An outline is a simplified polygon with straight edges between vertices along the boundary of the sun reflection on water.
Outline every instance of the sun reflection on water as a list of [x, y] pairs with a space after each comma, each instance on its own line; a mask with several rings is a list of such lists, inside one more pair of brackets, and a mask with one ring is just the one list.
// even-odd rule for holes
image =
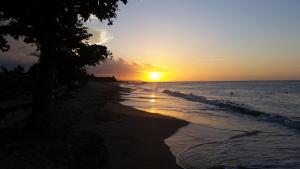
[[154, 99], [150, 99], [151, 104], [152, 103], [156, 102], [156, 100]]
[[151, 103], [155, 103], [156, 101], [155, 97], [156, 99], [156, 95], [152, 93], [150, 96], [151, 99], [150, 100]]

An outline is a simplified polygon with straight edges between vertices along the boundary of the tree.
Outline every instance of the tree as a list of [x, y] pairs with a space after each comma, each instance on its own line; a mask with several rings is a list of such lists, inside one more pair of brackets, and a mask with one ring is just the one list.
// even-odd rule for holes
[[[38, 86], [33, 97], [33, 112], [31, 118], [31, 123], [32, 128], [40, 132], [44, 132], [48, 127], [47, 114], [49, 102], [51, 98], [51, 92], [54, 85], [56, 72], [60, 69], [62, 70], [62, 65], [68, 65], [68, 71], [79, 70], [86, 64], [95, 64], [97, 59], [104, 59], [110, 55], [106, 48], [102, 46], [89, 45], [85, 42], [91, 35], [87, 33], [87, 28], [83, 26], [83, 22], [87, 21], [91, 15], [95, 16], [101, 21], [107, 21], [109, 25], [113, 24], [112, 19], [116, 17], [116, 12], [120, 2], [126, 4], [128, 0], [47, 0], [43, 1], [33, 0], [22, 1], [14, 0], [8, 0], [1, 3], [0, 10], [0, 48], [3, 52], [9, 50], [9, 46], [5, 37], [9, 35], [16, 39], [22, 36], [25, 43], [35, 44], [40, 52], [37, 74], [38, 78], [37, 85]], [[92, 59], [83, 59], [83, 56], [88, 56]]]
[[86, 66], [94, 66], [99, 63], [99, 61], [103, 60], [109, 57], [111, 57], [111, 53], [107, 50], [107, 47], [100, 45], [84, 45], [79, 48], [79, 49], [76, 56], [71, 55], [68, 53], [64, 53], [59, 57], [60, 61], [58, 64], [57, 69], [57, 81], [59, 85], [66, 85], [70, 88], [68, 89], [74, 89], [72, 88], [77, 87], [75, 84], [79, 85], [83, 84], [87, 81], [88, 77], [88, 75], [85, 69]]

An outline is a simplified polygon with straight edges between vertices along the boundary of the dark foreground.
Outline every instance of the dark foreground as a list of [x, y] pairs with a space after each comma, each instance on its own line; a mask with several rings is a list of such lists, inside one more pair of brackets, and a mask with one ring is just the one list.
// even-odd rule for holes
[[[176, 119], [156, 114], [152, 114], [124, 106], [118, 103], [120, 100], [120, 92], [126, 92], [126, 89], [120, 88], [117, 84], [101, 83], [92, 82], [83, 88], [62, 98], [58, 99], [52, 103], [51, 114], [48, 118], [50, 119], [53, 129], [49, 132], [49, 137], [41, 139], [23, 131], [19, 125], [7, 128], [0, 129], [0, 169], [42, 169], [40, 168], [55, 169], [92, 169], [97, 168], [126, 169], [175, 168], [181, 168], [176, 165], [175, 159], [170, 152], [163, 140], [171, 135], [179, 128], [187, 124], [186, 122]], [[17, 116], [22, 113], [18, 112]]]

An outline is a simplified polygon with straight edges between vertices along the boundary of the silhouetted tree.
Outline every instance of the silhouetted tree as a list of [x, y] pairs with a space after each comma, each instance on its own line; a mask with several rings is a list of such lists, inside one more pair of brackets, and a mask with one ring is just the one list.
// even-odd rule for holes
[[111, 57], [111, 53], [109, 52], [105, 46], [97, 45], [82, 45], [79, 49], [75, 56], [68, 54], [70, 53], [62, 53], [60, 58], [60, 62], [58, 63], [57, 76], [58, 83], [61, 85], [66, 85], [70, 88], [73, 88], [75, 83], [79, 84], [79, 85], [84, 83], [87, 81], [88, 75], [85, 68], [87, 66], [94, 66], [102, 60], [106, 59], [107, 57]]
[[[97, 45], [89, 45], [85, 42], [91, 35], [87, 33], [87, 28], [83, 27], [83, 22], [87, 21], [91, 15], [96, 16], [101, 22], [107, 20], [109, 25], [112, 24], [112, 18], [116, 18], [116, 13], [120, 1], [125, 4], [128, 0], [44, 0], [46, 1], [30, 0], [23, 1], [15, 0], [6, 0], [1, 2], [0, 9], [0, 48], [3, 52], [9, 50], [9, 46], [4, 36], [9, 35], [18, 40], [20, 36], [24, 37], [24, 42], [28, 43], [35, 44], [40, 52], [37, 74], [38, 79], [37, 86], [38, 86], [33, 98], [33, 109], [31, 125], [33, 129], [37, 129], [43, 133], [48, 127], [47, 114], [49, 102], [51, 95], [52, 88], [54, 85], [56, 73], [59, 69], [62, 73], [64, 66], [66, 71], [81, 70], [83, 65], [92, 65], [96, 63], [101, 59], [109, 57], [109, 53], [105, 47]], [[90, 58], [84, 60], [82, 56]]]
[[25, 73], [24, 67], [20, 65], [18, 65], [12, 70], [15, 72], [21, 74]]
[[29, 76], [21, 65], [18, 65], [10, 70], [4, 67], [0, 67], [0, 93], [0, 100], [9, 99], [15, 99], [21, 96], [26, 95], [32, 93], [33, 86], [33, 82], [31, 76]]

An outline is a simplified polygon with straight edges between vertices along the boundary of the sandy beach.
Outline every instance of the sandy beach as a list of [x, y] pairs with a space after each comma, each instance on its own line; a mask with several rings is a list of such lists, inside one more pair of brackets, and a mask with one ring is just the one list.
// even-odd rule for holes
[[123, 113], [124, 116], [116, 121], [109, 122], [104, 125], [102, 134], [105, 142], [108, 147], [109, 153], [110, 153], [109, 162], [111, 168], [143, 168], [147, 169], [154, 168], [179, 168], [175, 162], [175, 158], [171, 154], [168, 148], [164, 143], [163, 140], [170, 136], [180, 127], [186, 124], [185, 122], [159, 115], [156, 114], [150, 115], [145, 112], [121, 105], [121, 104], [112, 103], [107, 106], [107, 111], [114, 113]]
[[[119, 95], [117, 94], [109, 98], [102, 111], [98, 112], [93, 112], [96, 118], [90, 118], [96, 125], [95, 129], [103, 138], [105, 146], [107, 146], [108, 152], [108, 168], [119, 169], [123, 168], [138, 169], [145, 168], [143, 169], [164, 168], [179, 168], [175, 162], [175, 158], [164, 143], [164, 140], [173, 134], [179, 128], [187, 124], [187, 122], [173, 118], [156, 114], [154, 114], [138, 110], [118, 103], [119, 99]], [[103, 85], [108, 85], [106, 84], [90, 83], [87, 87], [87, 91], [98, 91], [99, 94], [104, 92]], [[110, 86], [111, 88], [105, 90], [113, 90], [111, 93], [127, 90], [117, 87], [119, 86]], [[89, 124], [93, 124], [93, 122], [88, 122]], [[89, 125], [80, 125], [84, 127]], [[96, 95], [94, 99], [98, 98]], [[106, 118], [110, 117], [110, 119]]]
[[90, 169], [96, 168], [127, 169], [167, 168], [171, 169], [180, 168], [176, 163], [175, 158], [164, 143], [164, 140], [173, 134], [179, 128], [187, 124], [187, 122], [173, 118], [156, 114], [149, 113], [125, 106], [120, 104], [120, 92], [128, 92], [128, 89], [122, 88], [116, 83], [102, 83], [90, 82], [89, 84], [78, 90], [69, 94], [70, 96], [57, 99], [52, 103], [51, 114], [49, 117], [52, 127], [51, 134], [48, 139], [43, 139], [30, 136], [18, 129], [8, 135], [3, 132], [7, 129], [3, 129], [0, 135], [1, 139], [0, 168], [5, 168], [9, 169], [18, 167], [25, 168], [55, 168], [63, 169], [67, 168]]

